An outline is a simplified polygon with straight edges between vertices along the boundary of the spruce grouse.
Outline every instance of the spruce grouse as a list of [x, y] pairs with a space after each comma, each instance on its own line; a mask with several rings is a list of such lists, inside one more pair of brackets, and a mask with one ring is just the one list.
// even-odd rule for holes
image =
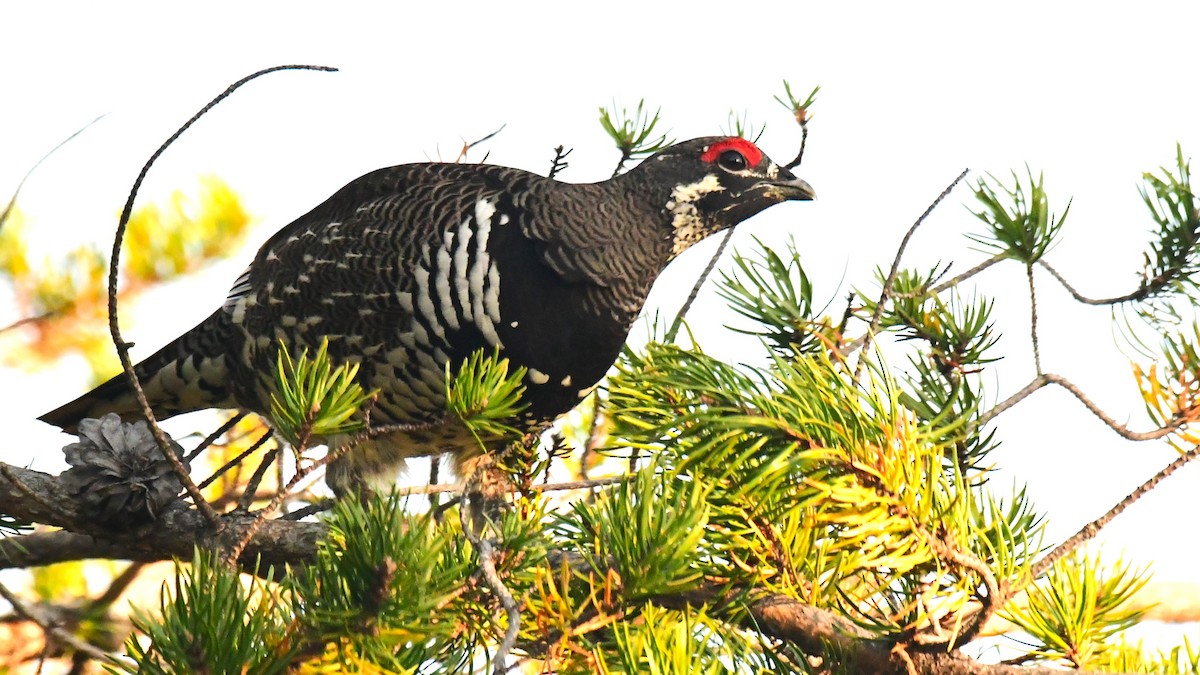
[[[814, 199], [813, 189], [743, 138], [710, 136], [679, 143], [660, 151], [626, 173], [596, 184], [568, 184], [513, 168], [478, 164], [411, 164], [376, 170], [354, 181], [267, 240], [215, 313], [135, 367], [151, 406], [159, 418], [206, 408], [232, 408], [267, 413], [278, 341], [294, 352], [317, 346], [327, 337], [334, 362], [358, 361], [360, 384], [381, 392], [371, 411], [372, 424], [429, 424], [425, 430], [393, 434], [353, 450], [330, 466], [327, 481], [338, 493], [393, 480], [405, 457], [450, 452], [461, 461], [475, 452], [459, 425], [434, 425], [443, 416], [446, 363], [456, 366], [478, 349], [494, 349], [526, 369], [526, 428], [543, 425], [575, 406], [611, 367], [657, 276], [672, 259], [697, 242], [783, 201]], [[122, 374], [39, 419], [70, 431], [82, 420], [112, 412], [137, 419], [139, 408]]]

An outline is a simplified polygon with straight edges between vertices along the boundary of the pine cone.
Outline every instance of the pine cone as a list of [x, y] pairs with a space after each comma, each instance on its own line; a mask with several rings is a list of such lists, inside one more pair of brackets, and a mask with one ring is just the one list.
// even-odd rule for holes
[[[64, 486], [81, 501], [89, 519], [112, 527], [126, 527], [153, 521], [184, 489], [170, 462], [163, 455], [145, 421], [124, 424], [116, 414], [110, 413], [99, 419], [82, 419], [78, 426], [79, 441], [63, 447], [67, 463], [72, 466], [61, 475]], [[171, 445], [182, 462], [182, 448], [172, 441]]]

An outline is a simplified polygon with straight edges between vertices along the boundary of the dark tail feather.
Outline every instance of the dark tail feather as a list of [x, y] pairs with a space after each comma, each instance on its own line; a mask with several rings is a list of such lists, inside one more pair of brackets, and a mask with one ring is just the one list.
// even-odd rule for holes
[[[228, 349], [233, 327], [226, 312], [219, 310], [207, 319], [136, 366], [135, 370], [151, 408], [159, 419], [190, 411], [216, 407], [231, 407], [233, 403], [229, 385], [228, 368], [224, 355]], [[73, 434], [80, 420], [87, 418], [97, 418], [111, 412], [125, 419], [141, 419], [140, 408], [125, 374], [121, 373], [82, 396], [37, 418]]]

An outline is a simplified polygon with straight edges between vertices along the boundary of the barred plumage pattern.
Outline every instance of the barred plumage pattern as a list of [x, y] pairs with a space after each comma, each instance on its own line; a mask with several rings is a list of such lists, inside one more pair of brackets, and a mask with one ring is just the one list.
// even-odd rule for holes
[[[277, 342], [296, 352], [328, 338], [333, 359], [360, 363], [360, 383], [382, 392], [370, 415], [373, 423], [427, 423], [442, 418], [446, 363], [458, 363], [477, 350], [498, 348], [514, 362], [528, 368], [525, 425], [533, 429], [573, 407], [612, 365], [654, 281], [666, 264], [690, 245], [783, 200], [812, 198], [811, 188], [774, 163], [749, 142], [738, 138], [702, 138], [671, 146], [621, 176], [596, 184], [566, 184], [513, 168], [465, 164], [414, 164], [381, 169], [355, 180], [268, 240], [244, 274], [236, 281], [224, 305], [203, 322], [137, 366], [146, 394], [159, 417], [205, 408], [240, 408], [260, 412], [268, 410]], [[330, 472], [330, 483], [342, 491], [374, 476], [390, 481], [404, 456], [459, 450], [471, 445], [454, 424], [387, 437], [345, 456]], [[136, 403], [121, 376], [40, 419], [70, 430], [80, 419], [112, 412], [136, 418]]]

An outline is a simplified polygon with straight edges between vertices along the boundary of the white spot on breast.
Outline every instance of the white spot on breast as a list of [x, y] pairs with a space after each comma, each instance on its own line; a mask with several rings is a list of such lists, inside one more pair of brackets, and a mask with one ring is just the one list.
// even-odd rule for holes
[[489, 266], [488, 275], [488, 282], [484, 299], [487, 314], [493, 323], [500, 323], [502, 319], [500, 313], [499, 303], [500, 281], [498, 269], [494, 264]]
[[473, 321], [488, 343], [496, 347], [503, 347], [494, 325], [500, 321], [498, 304], [499, 282], [498, 271], [491, 259], [487, 249], [495, 207], [487, 199], [477, 201], [475, 208], [476, 227], [475, 246], [475, 258], [467, 276], [468, 291], [471, 302], [471, 310]]
[[548, 375], [534, 368], [529, 368], [527, 376], [531, 383], [540, 385], [547, 383], [550, 379]]
[[492, 216], [495, 214], [495, 208], [493, 204], [486, 199], [480, 199], [475, 206], [475, 215], [476, 221], [482, 225], [486, 222], [489, 227]]
[[459, 330], [458, 317], [451, 298], [450, 290], [451, 258], [449, 251], [443, 247], [438, 250], [436, 260], [436, 275], [435, 285], [444, 321], [451, 330]]
[[519, 322], [517, 321], [513, 321], [510, 323], [510, 327], [514, 329], [518, 328]]
[[456, 294], [459, 305], [463, 308], [463, 320], [471, 323], [474, 319], [469, 293], [470, 285], [468, 280], [469, 264], [469, 246], [473, 233], [471, 226], [471, 219], [464, 219], [459, 226], [456, 234], [457, 240], [453, 258], [453, 272]]
[[[444, 331], [437, 318], [429, 286], [429, 271], [419, 264], [413, 272], [417, 282], [417, 310], [425, 319], [439, 338], [444, 338]], [[414, 321], [414, 326], [419, 325]], [[428, 345], [427, 338], [424, 342]]]

